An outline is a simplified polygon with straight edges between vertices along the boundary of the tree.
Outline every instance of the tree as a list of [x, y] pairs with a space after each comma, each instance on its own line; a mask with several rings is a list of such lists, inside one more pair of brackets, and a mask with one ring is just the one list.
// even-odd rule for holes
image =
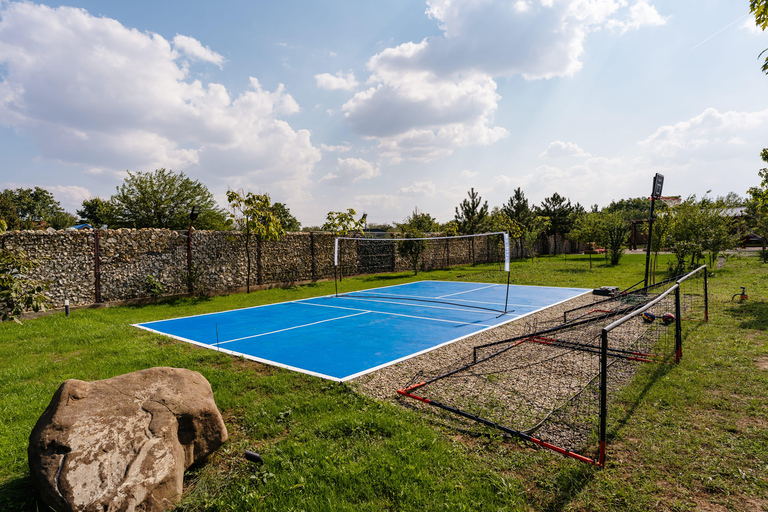
[[540, 210], [540, 215], [548, 218], [550, 223], [546, 233], [549, 235], [554, 235], [554, 254], [557, 254], [557, 236], [567, 234], [570, 230], [574, 220], [572, 216], [574, 209], [569, 200], [555, 192], [551, 197], [547, 198], [542, 202]]
[[615, 213], [600, 213], [603, 217], [602, 221], [604, 234], [602, 235], [605, 242], [606, 249], [609, 255], [611, 265], [617, 265], [626, 248], [627, 241], [629, 234], [629, 227], [627, 222], [621, 213], [617, 212]]
[[[764, 31], [768, 28], [768, 0], [750, 0], [750, 12], [755, 15], [756, 25]], [[761, 69], [764, 73], [768, 74], [768, 55]], [[759, 54], [761, 56], [768, 51], [768, 48]]]
[[47, 226], [57, 230], [65, 229], [74, 225], [78, 223], [78, 218], [70, 213], [63, 211], [55, 213], [47, 218], [46, 222]]
[[250, 251], [250, 236], [255, 235], [257, 242], [257, 264], [258, 282], [261, 282], [261, 242], [266, 241], [277, 241], [283, 236], [284, 231], [271, 203], [270, 197], [266, 194], [254, 194], [250, 192], [244, 194], [242, 190], [238, 191], [228, 190], [227, 196], [231, 209], [228, 222], [237, 228], [245, 231], [245, 244], [247, 264], [247, 293], [250, 293], [251, 260]]
[[4, 190], [0, 195], [0, 220], [4, 221], [7, 229], [19, 229], [19, 219], [16, 207], [11, 198]]
[[272, 210], [277, 217], [280, 224], [285, 232], [297, 232], [301, 231], [301, 224], [291, 213], [288, 207], [281, 203], [277, 202], [272, 205]]
[[226, 222], [225, 212], [219, 209], [212, 195], [204, 184], [189, 178], [182, 172], [177, 174], [172, 171], [162, 168], [151, 172], [129, 173], [123, 184], [117, 188], [117, 193], [110, 198], [115, 208], [116, 224], [120, 227], [147, 228], [188, 229], [190, 223], [189, 214], [193, 205], [200, 206], [201, 212], [195, 223], [198, 229], [223, 229]]
[[47, 283], [27, 277], [31, 271], [39, 266], [39, 262], [31, 259], [22, 251], [15, 253], [3, 249], [0, 253], [0, 313], [2, 321], [11, 320], [21, 323], [19, 318], [23, 312], [30, 309], [36, 312], [45, 310], [50, 306], [50, 302], [44, 293], [50, 288]]
[[486, 200], [481, 207], [482, 198], [472, 188], [468, 193], [469, 198], [463, 200], [461, 204], [455, 208], [455, 218], [458, 228], [459, 234], [475, 234], [484, 232], [487, 228], [488, 216], [488, 204]]
[[[761, 179], [761, 184], [755, 187], [751, 187], [748, 191], [750, 198], [747, 209], [751, 217], [751, 227], [763, 240], [763, 250], [762, 254], [764, 263], [768, 257], [768, 253], [766, 253], [766, 238], [768, 238], [768, 168], [764, 168], [757, 171]], [[768, 164], [768, 148], [764, 148], [761, 153], [761, 159]]]
[[534, 216], [523, 230], [523, 237], [525, 248], [529, 254], [533, 263], [536, 256], [536, 243], [540, 238], [541, 236], [549, 227], [550, 222], [548, 218], [540, 216]]
[[404, 239], [397, 242], [397, 249], [400, 256], [409, 261], [415, 275], [418, 275], [419, 262], [423, 254], [427, 248], [426, 240], [423, 240], [424, 234], [412, 226], [402, 225], [401, 229]]
[[331, 232], [335, 234], [343, 236], [355, 232], [362, 232], [365, 227], [365, 222], [363, 218], [355, 221], [356, 211], [350, 207], [346, 212], [338, 212], [332, 211], [327, 213], [326, 222], [322, 227], [322, 230]]
[[9, 227], [17, 227], [21, 229], [33, 229], [39, 226], [43, 223], [47, 223], [53, 217], [64, 212], [59, 202], [55, 200], [52, 194], [48, 191], [39, 187], [25, 189], [21, 188], [13, 190], [7, 189], [2, 192], [2, 195], [5, 199], [4, 204], [12, 203], [15, 209], [18, 222], [16, 226], [9, 224]]
[[402, 232], [406, 232], [402, 229], [408, 228], [412, 231], [417, 231], [423, 233], [432, 232], [436, 232], [440, 230], [440, 226], [434, 217], [427, 213], [421, 212], [416, 207], [410, 216], [406, 217], [403, 223], [398, 223], [397, 226]]
[[[586, 244], [591, 244], [604, 245], [604, 218], [602, 213], [594, 212], [581, 214], [575, 221], [574, 227], [571, 231], [570, 236], [577, 241]], [[588, 251], [590, 259], [590, 270], [592, 267], [592, 261], [591, 256], [594, 251]]]
[[515, 222], [520, 227], [521, 232], [519, 237], [515, 237], [518, 242], [521, 256], [523, 252], [523, 246], [522, 231], [534, 217], [534, 213], [530, 207], [528, 201], [520, 187], [513, 190], [513, 194], [501, 208], [508, 218]]
[[97, 197], [93, 197], [82, 201], [82, 209], [76, 210], [77, 215], [93, 227], [98, 228], [105, 225], [107, 226], [114, 225], [117, 214], [115, 206], [112, 202]]

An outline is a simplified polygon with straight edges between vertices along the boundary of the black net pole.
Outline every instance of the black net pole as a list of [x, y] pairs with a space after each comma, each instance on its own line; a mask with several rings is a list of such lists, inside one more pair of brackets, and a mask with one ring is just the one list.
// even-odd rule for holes
[[703, 284], [704, 286], [704, 315], [705, 321], [708, 321], [708, 279], [707, 275], [709, 270], [705, 267], [704, 272]]
[[511, 272], [507, 272], [508, 275], [507, 284], [506, 294], [505, 303], [504, 313], [507, 313], [508, 301], [509, 290], [510, 282], [510, 276]]
[[652, 232], [654, 216], [654, 210], [655, 200], [653, 196], [651, 198], [651, 203], [649, 221], [648, 235], [646, 245], [646, 259], [645, 270], [644, 287], [648, 288], [651, 246], [652, 236]]
[[602, 329], [602, 341], [600, 365], [600, 415], [599, 452], [598, 465], [605, 468], [605, 457], [607, 433], [607, 374], [608, 334], [608, 330]]
[[680, 285], [678, 284], [675, 290], [675, 362], [678, 363], [682, 357], [682, 327], [680, 291]]

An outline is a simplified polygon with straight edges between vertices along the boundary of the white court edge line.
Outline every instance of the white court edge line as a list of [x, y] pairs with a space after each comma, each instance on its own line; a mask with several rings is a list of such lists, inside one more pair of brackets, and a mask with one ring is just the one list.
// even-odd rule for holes
[[[468, 322], [462, 322], [450, 320], [431, 318], [395, 313], [385, 312], [340, 306], [321, 304], [308, 303], [307, 305], [322, 307], [355, 311], [359, 311], [367, 313], [378, 314], [423, 320], [438, 322], [450, 323], [470, 326], [475, 325], [488, 328], [503, 324], [490, 325]], [[354, 314], [349, 316], [355, 316]]]
[[[342, 378], [334, 377], [270, 360], [226, 349], [219, 349], [213, 345], [209, 345], [175, 335], [171, 335], [139, 324], [131, 324], [132, 326], [161, 335], [213, 350], [215, 350], [261, 363], [279, 367], [336, 382], [345, 382], [426, 353], [475, 335], [525, 317], [548, 307], [552, 307], [567, 301], [581, 296], [591, 292], [591, 290], [587, 290], [583, 293], [556, 303], [510, 319], [506, 321], [454, 339], [415, 353]], [[252, 309], [250, 308], [239, 308], [242, 309]], [[192, 315], [195, 316], [204, 316], [202, 315]]]
[[317, 372], [312, 371], [277, 362], [247, 354], [234, 351], [223, 348], [217, 348], [216, 345], [209, 345], [182, 337], [165, 333], [133, 323], [132, 326], [175, 339], [212, 350], [240, 357], [268, 365], [275, 366], [329, 380], [338, 382], [342, 382], [341, 378], [334, 377]]
[[506, 321], [454, 339], [426, 349], [421, 351], [377, 366], [340, 379], [340, 382], [345, 382], [368, 374], [409, 359], [432, 351], [442, 347], [481, 333], [494, 328], [499, 327], [533, 314], [544, 309], [555, 306], [568, 301], [592, 292], [588, 289], [580, 294], [560, 301], [556, 303], [546, 306], [522, 315], [513, 317]]

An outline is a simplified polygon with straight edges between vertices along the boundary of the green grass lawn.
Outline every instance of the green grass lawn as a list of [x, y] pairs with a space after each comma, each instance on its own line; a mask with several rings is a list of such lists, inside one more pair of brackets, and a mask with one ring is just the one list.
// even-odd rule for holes
[[[608, 468], [601, 470], [516, 441], [435, 425], [426, 414], [392, 403], [379, 402], [356, 393], [353, 387], [238, 359], [136, 329], [129, 324], [334, 293], [334, 282], [204, 299], [176, 299], [149, 305], [76, 310], [67, 318], [61, 312], [20, 324], [0, 324], [0, 510], [39, 510], [28, 475], [26, 451], [29, 433], [60, 384], [67, 379], [98, 380], [153, 366], [175, 366], [200, 371], [209, 381], [230, 433], [230, 440], [202, 466], [189, 471], [185, 496], [178, 510], [350, 510], [476, 511], [529, 510], [768, 510], [768, 267], [752, 254], [731, 258], [710, 277], [710, 321], [686, 330], [684, 358], [677, 367], [643, 366], [617, 405], [624, 418], [608, 444]], [[517, 284], [593, 287], [608, 285], [626, 287], [643, 279], [644, 255], [626, 255], [617, 267], [606, 266], [602, 258], [594, 258], [591, 270], [587, 256], [549, 257], [513, 263], [511, 280]], [[499, 282], [507, 280], [490, 265], [420, 273], [416, 278]], [[411, 273], [345, 278], [339, 291], [396, 284], [415, 279]], [[265, 465], [256, 467], [242, 457], [247, 448], [263, 454]], [[745, 285], [750, 300], [739, 304], [729, 299]]]

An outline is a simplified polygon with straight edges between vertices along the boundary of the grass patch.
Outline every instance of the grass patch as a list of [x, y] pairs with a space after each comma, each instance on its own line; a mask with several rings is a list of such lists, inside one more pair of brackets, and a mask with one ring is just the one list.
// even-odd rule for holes
[[[608, 446], [608, 468], [602, 471], [511, 440], [448, 430], [433, 424], [417, 411], [360, 396], [352, 387], [235, 358], [133, 328], [133, 323], [240, 308], [334, 293], [334, 282], [203, 299], [179, 298], [152, 304], [74, 311], [69, 318], [59, 313], [18, 324], [0, 324], [0, 509], [30, 511], [40, 509], [28, 476], [26, 453], [29, 433], [58, 386], [66, 379], [98, 380], [154, 366], [175, 366], [199, 371], [209, 380], [232, 437], [205, 465], [188, 472], [186, 493], [177, 510], [412, 510], [416, 511], [447, 510], [768, 510], [768, 406], [765, 397], [768, 386], [768, 317], [767, 266], [754, 256], [731, 258], [710, 279], [710, 321], [686, 332], [683, 361], [676, 367], [643, 366], [612, 413], [622, 417]], [[512, 263], [512, 283], [593, 288], [604, 285], [627, 287], [643, 278], [644, 255], [626, 255], [616, 267], [594, 258], [590, 270], [588, 256], [548, 257]], [[492, 264], [422, 272], [416, 278], [496, 282], [507, 280]], [[414, 281], [411, 273], [343, 278], [340, 292]], [[253, 466], [242, 457], [247, 448], [264, 456], [265, 466]], [[739, 304], [729, 299], [745, 285], [750, 300]]]

